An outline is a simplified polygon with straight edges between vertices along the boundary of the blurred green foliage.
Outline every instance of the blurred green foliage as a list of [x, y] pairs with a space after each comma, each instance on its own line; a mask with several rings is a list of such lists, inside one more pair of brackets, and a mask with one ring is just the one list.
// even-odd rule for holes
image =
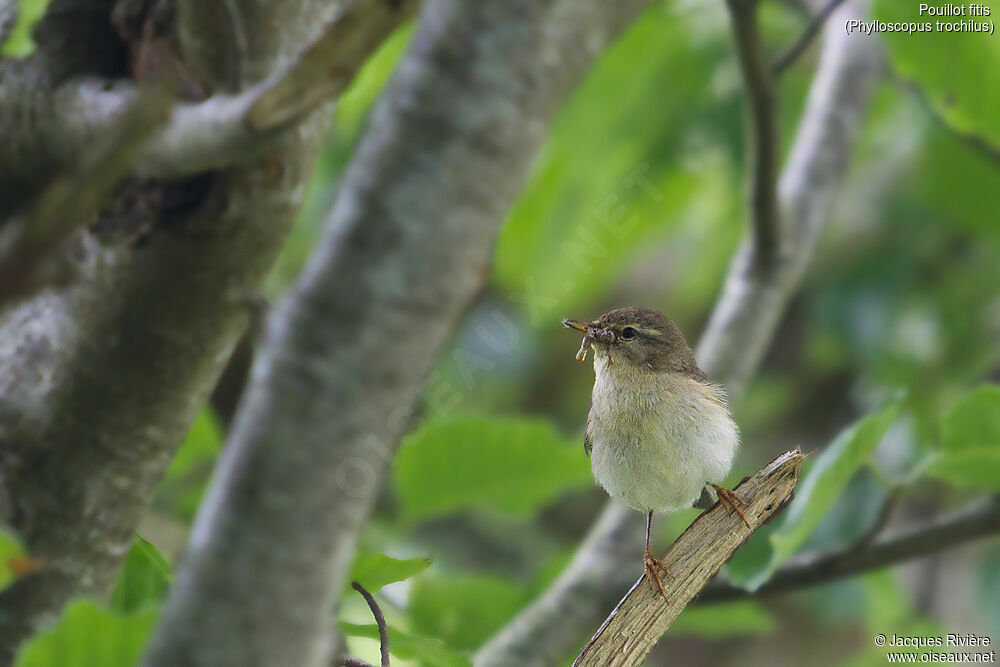
[[777, 622], [773, 615], [761, 605], [753, 601], [740, 601], [709, 607], [690, 606], [686, 608], [670, 628], [672, 635], [693, 635], [707, 639], [731, 638], [741, 636], [766, 635], [776, 631]]
[[898, 405], [893, 403], [865, 417], [838, 435], [806, 468], [797, 487], [795, 496], [780, 518], [778, 527], [770, 534], [771, 556], [764, 569], [748, 582], [749, 588], [756, 588], [766, 582], [778, 567], [799, 551], [802, 546], [827, 514], [857, 470], [869, 461], [898, 412]]
[[[467, 658], [447, 648], [445, 644], [440, 640], [417, 636], [397, 630], [392, 628], [389, 634], [392, 655], [405, 660], [411, 660], [424, 664], [433, 665], [437, 667], [468, 667], [472, 664]], [[378, 627], [374, 624], [362, 625], [340, 622], [336, 625], [347, 637], [358, 637], [377, 640], [379, 636]]]
[[158, 603], [166, 593], [170, 584], [171, 574], [169, 565], [152, 544], [137, 535], [128, 554], [111, 597], [110, 610], [124, 614], [141, 610], [145, 605]]
[[[920, 3], [939, 10], [956, 4], [940, 1], [917, 3], [906, 0], [874, 0], [872, 16], [876, 19], [934, 24], [934, 32], [886, 33], [885, 41], [894, 65], [900, 75], [917, 84], [931, 106], [950, 125], [958, 131], [980, 139], [1000, 150], [1000, 120], [995, 112], [1000, 98], [1000, 70], [995, 65], [1000, 62], [1000, 40], [991, 37], [988, 23], [997, 18], [1000, 2], [978, 2], [990, 10], [990, 16], [931, 16], [919, 13]], [[957, 24], [961, 21], [988, 25], [986, 34], [937, 30], [937, 23]]]
[[69, 603], [55, 627], [38, 635], [27, 643], [19, 653], [14, 667], [133, 667], [137, 662], [157, 616], [157, 610], [149, 608], [140, 613], [124, 615], [110, 611], [89, 600], [77, 600]]

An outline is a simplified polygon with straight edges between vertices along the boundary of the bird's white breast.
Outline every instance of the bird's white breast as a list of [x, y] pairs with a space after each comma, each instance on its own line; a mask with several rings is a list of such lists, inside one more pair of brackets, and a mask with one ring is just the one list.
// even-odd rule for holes
[[722, 388], [680, 374], [643, 372], [622, 362], [609, 364], [606, 354], [595, 355], [595, 380], [587, 432], [592, 449], [590, 459], [594, 476], [611, 496], [641, 511], [673, 511], [690, 507], [707, 483], [720, 483], [728, 473], [739, 442], [738, 431], [728, 409]]

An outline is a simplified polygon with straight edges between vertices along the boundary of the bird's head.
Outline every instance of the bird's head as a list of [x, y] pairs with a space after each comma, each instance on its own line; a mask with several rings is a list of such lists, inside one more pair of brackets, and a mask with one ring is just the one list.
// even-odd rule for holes
[[623, 364], [624, 369], [648, 372], [674, 372], [704, 379], [704, 374], [698, 367], [692, 352], [679, 328], [662, 314], [649, 308], [632, 306], [613, 310], [592, 321], [564, 319], [563, 325], [582, 333], [583, 340], [577, 359], [584, 362], [588, 348], [594, 348], [596, 364], [598, 358], [605, 357], [608, 364]]

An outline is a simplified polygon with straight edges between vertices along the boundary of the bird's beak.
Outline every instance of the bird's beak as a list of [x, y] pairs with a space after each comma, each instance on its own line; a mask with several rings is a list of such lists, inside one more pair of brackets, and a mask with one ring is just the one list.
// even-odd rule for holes
[[587, 334], [589, 328], [592, 328], [593, 324], [572, 319], [563, 319], [562, 321], [563, 325], [567, 328], [573, 329], [583, 334]]

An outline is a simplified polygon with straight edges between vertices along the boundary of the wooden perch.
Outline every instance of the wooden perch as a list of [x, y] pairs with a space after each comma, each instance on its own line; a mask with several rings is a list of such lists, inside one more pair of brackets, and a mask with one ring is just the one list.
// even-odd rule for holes
[[775, 515], [791, 500], [804, 456], [797, 450], [782, 454], [753, 476], [745, 480], [733, 490], [746, 502], [745, 514], [751, 526], [746, 526], [738, 516], [717, 504], [699, 516], [674, 543], [661, 559], [673, 576], [664, 582], [666, 599], [657, 594], [640, 578], [600, 627], [574, 663], [574, 667], [622, 665], [635, 665], [641, 661], [684, 609], [740, 546], [758, 529]]

